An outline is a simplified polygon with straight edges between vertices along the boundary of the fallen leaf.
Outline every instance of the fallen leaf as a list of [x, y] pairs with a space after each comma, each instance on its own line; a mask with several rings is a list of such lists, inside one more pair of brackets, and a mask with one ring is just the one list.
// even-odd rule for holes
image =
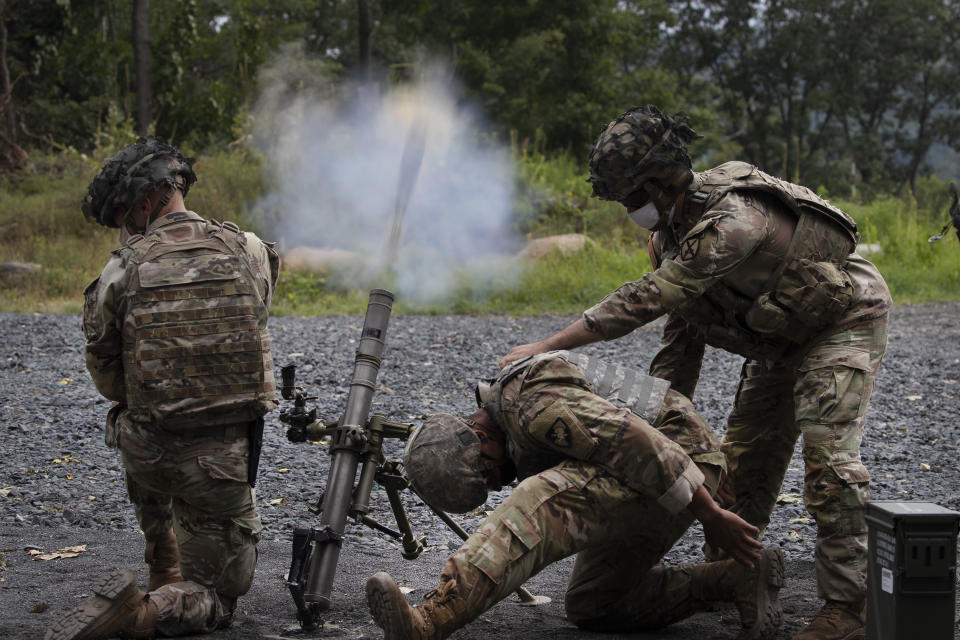
[[50, 604], [46, 601], [40, 601], [33, 606], [28, 612], [34, 614], [41, 613], [49, 609]]
[[799, 503], [803, 500], [799, 494], [788, 494], [780, 494], [777, 499], [777, 503], [782, 504], [788, 504]]
[[792, 540], [800, 540], [804, 538], [798, 533], [799, 532], [794, 531], [790, 531], [788, 535], [788, 538]]
[[907, 400], [914, 401], [922, 399], [922, 395], [911, 395], [906, 397]]
[[798, 517], [790, 518], [789, 522], [792, 524], [809, 524], [811, 521], [811, 519], [807, 517], [802, 516]]
[[409, 587], [405, 587], [401, 586], [400, 589], [401, 593], [406, 594], [408, 594], [414, 591], [414, 589]]
[[60, 385], [65, 385], [70, 383], [74, 380], [71, 378], [63, 378], [57, 383]]
[[273, 499], [269, 501], [270, 506], [271, 505], [275, 505], [282, 504], [284, 503], [284, 498], [276, 498], [278, 499]]
[[8, 496], [10, 492], [13, 488], [12, 487], [8, 487], [6, 488], [0, 488], [0, 495], [4, 496], [4, 497]]
[[289, 471], [289, 468], [280, 468], [276, 471], [278, 471], [278, 473], [285, 473]]
[[929, 471], [931, 470], [931, 466], [927, 463], [921, 463], [919, 468], [923, 471]]
[[27, 552], [37, 560], [48, 560], [74, 558], [86, 551], [86, 544], [68, 547], [45, 553], [39, 549], [34, 547], [28, 547]]

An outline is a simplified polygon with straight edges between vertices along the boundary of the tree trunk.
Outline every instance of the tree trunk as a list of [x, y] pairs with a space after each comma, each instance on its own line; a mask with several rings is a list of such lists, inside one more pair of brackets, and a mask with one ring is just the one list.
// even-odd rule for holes
[[369, 82], [372, 76], [371, 71], [372, 45], [371, 35], [372, 33], [372, 22], [370, 8], [368, 0], [358, 0], [358, 24], [359, 46], [359, 66], [360, 76], [364, 82]]
[[16, 143], [16, 124], [11, 84], [7, 62], [7, 32], [5, 15], [3, 3], [0, 3], [0, 90], [2, 94], [0, 98], [0, 108], [3, 112], [7, 136], [12, 142]]
[[149, 43], [149, 0], [133, 0], [132, 31], [135, 68], [136, 96], [136, 119], [137, 133], [142, 136], [146, 134], [152, 121], [151, 106], [152, 101], [151, 88], [151, 67]]

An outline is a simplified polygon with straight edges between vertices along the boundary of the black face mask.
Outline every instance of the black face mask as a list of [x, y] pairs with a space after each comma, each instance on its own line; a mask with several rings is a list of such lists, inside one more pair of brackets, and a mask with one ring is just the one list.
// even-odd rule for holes
[[650, 197], [648, 193], [645, 189], [641, 188], [632, 192], [626, 196], [618, 200], [619, 203], [628, 208], [634, 208], [638, 209], [644, 206], [650, 201]]

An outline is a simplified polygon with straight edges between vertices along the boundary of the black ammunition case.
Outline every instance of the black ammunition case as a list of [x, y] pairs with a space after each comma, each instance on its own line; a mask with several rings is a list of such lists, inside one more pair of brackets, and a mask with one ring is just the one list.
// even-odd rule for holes
[[926, 502], [871, 501], [866, 504], [869, 553], [867, 584], [867, 640], [901, 640], [916, 638], [927, 640], [953, 640], [955, 623], [956, 561], [956, 545], [960, 513]]

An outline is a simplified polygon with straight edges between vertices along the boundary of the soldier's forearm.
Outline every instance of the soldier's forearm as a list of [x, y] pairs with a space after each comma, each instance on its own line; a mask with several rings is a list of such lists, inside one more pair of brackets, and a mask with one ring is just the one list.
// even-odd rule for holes
[[544, 351], [571, 349], [602, 340], [602, 336], [598, 333], [592, 331], [587, 328], [582, 317], [581, 317], [560, 331], [541, 341], [547, 347]]

